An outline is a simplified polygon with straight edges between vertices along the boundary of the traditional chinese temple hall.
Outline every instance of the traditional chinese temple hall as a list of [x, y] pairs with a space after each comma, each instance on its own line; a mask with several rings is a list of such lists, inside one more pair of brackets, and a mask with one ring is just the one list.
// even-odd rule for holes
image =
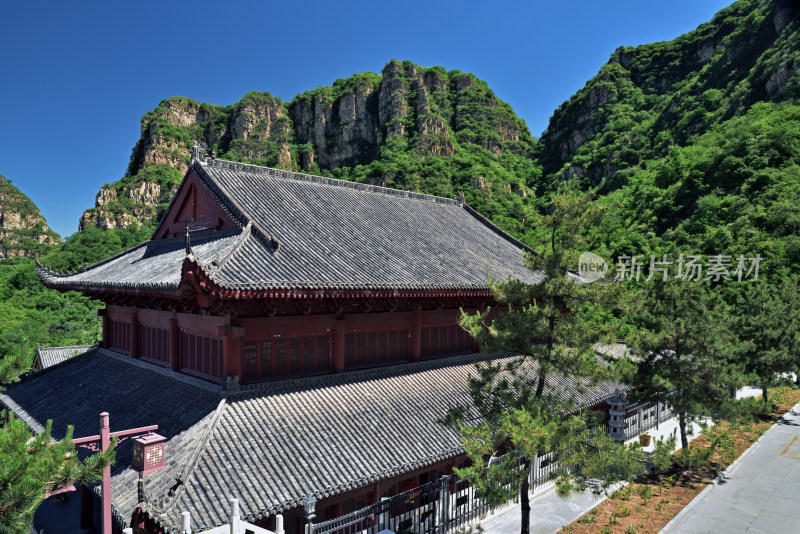
[[[316, 496], [318, 518], [334, 517], [445, 474], [465, 460], [458, 434], [438, 423], [450, 405], [469, 402], [466, 378], [482, 358], [479, 347], [457, 323], [460, 309], [471, 312], [493, 305], [486, 276], [538, 284], [543, 275], [525, 268], [523, 254], [527, 247], [472, 210], [463, 200], [442, 198], [207, 158], [199, 151], [151, 240], [74, 273], [60, 274], [38, 265], [39, 276], [49, 288], [78, 291], [104, 302], [102, 344], [26, 377], [0, 394], [0, 401], [39, 432], [50, 418], [56, 438], [71, 424], [77, 437], [96, 434], [99, 412], [110, 412], [112, 429], [155, 425], [165, 438], [165, 468], [146, 475], [142, 497], [137, 490], [138, 474], [130, 468], [131, 440], [121, 442], [111, 477], [115, 529], [131, 526], [139, 533], [180, 532], [182, 510], [191, 511], [195, 530], [226, 524], [229, 497], [239, 498], [243, 519], [269, 528], [276, 513], [283, 513], [289, 533], [301, 532], [301, 499]], [[611, 396], [618, 384], [602, 383], [582, 390], [581, 404], [592, 407]], [[552, 393], [576, 388], [576, 384], [555, 376], [547, 383]]]

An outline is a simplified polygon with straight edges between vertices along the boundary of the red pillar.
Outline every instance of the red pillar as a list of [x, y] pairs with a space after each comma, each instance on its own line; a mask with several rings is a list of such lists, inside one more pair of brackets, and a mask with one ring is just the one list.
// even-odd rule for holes
[[[101, 530], [102, 534], [112, 534], [111, 499], [111, 467], [109, 465], [104, 468], [101, 486], [101, 499], [102, 503], [101, 508], [102, 526]], [[110, 443], [109, 415], [107, 411], [100, 414], [100, 424], [101, 450], [104, 451], [109, 447]]]
[[336, 373], [344, 370], [345, 364], [345, 319], [339, 319], [334, 322], [335, 326], [332, 332], [333, 336], [333, 346], [331, 364], [331, 372]]
[[94, 530], [93, 521], [93, 494], [89, 488], [85, 485], [81, 485], [80, 520], [80, 528], [82, 531], [89, 532]]
[[109, 348], [110, 344], [110, 321], [107, 308], [97, 310], [98, 315], [102, 317], [102, 337], [101, 346], [105, 348]]
[[422, 310], [421, 306], [415, 306], [412, 311], [412, 321], [410, 330], [409, 349], [408, 359], [412, 362], [418, 362], [421, 358], [421, 334]]
[[241, 343], [240, 338], [234, 336], [230, 327], [226, 327], [226, 332], [223, 341], [224, 375], [231, 376], [235, 375], [242, 379], [243, 377], [241, 361]]
[[238, 319], [236, 314], [228, 314], [228, 325], [218, 328], [218, 335], [223, 337], [223, 367], [225, 376], [238, 376], [240, 381], [243, 379], [242, 354], [242, 346], [241, 339], [245, 333], [244, 327], [236, 326]]
[[172, 369], [178, 371], [182, 368], [180, 349], [180, 330], [178, 326], [178, 322], [176, 318], [170, 318], [169, 337], [169, 364]]
[[137, 313], [132, 313], [130, 324], [131, 332], [130, 349], [130, 353], [131, 357], [136, 358], [140, 357], [140, 335], [138, 317]]

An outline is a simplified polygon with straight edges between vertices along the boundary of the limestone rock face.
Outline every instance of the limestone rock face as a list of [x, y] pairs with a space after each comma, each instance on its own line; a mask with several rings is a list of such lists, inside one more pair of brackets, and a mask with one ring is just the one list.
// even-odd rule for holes
[[44, 218], [34, 203], [8, 180], [0, 174], [0, 259], [4, 258], [22, 256], [31, 256], [43, 250], [39, 245], [52, 245], [60, 242], [59, 236], [49, 229]]
[[[155, 179], [141, 174], [169, 167], [182, 176], [188, 169], [193, 141], [206, 144], [209, 154], [226, 159], [313, 173], [380, 162], [383, 148], [392, 142], [392, 150], [406, 150], [419, 156], [450, 157], [467, 144], [477, 145], [498, 157], [509, 149], [526, 154], [532, 150], [533, 140], [523, 122], [475, 76], [457, 71], [446, 72], [442, 67], [427, 68], [393, 60], [386, 64], [381, 74], [361, 73], [299, 95], [287, 104], [265, 92], [250, 92], [234, 105], [222, 106], [200, 103], [181, 97], [168, 98], [142, 117], [140, 138], [134, 147], [126, 176], [119, 182], [100, 189], [93, 207], [80, 219], [79, 227], [117, 228], [143, 222], [153, 224], [181, 178]], [[381, 174], [368, 176], [370, 183], [396, 185], [397, 171], [385, 167]]]
[[161, 188], [159, 184], [150, 182], [141, 182], [138, 186], [134, 187], [129, 190], [129, 197], [135, 202], [141, 204], [152, 206], [157, 204], [161, 194]]
[[95, 207], [100, 207], [110, 203], [117, 200], [117, 190], [109, 187], [102, 187], [96, 196], [95, 203]]
[[262, 94], [257, 94], [257, 97], [246, 98], [240, 102], [231, 118], [230, 131], [232, 140], [253, 138], [264, 140], [269, 140], [287, 138], [291, 127], [289, 121], [280, 119], [286, 117], [286, 111], [279, 100]]

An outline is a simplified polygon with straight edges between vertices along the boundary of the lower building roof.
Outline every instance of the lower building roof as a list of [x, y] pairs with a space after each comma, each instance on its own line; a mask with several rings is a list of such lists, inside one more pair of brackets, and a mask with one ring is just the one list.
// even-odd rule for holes
[[68, 358], [82, 354], [93, 348], [89, 345], [82, 346], [50, 347], [37, 347], [35, 357], [34, 366], [35, 368], [38, 361], [38, 369], [45, 369], [67, 360]]
[[[469, 403], [466, 381], [484, 355], [476, 354], [334, 374], [240, 386], [229, 382], [226, 388], [100, 349], [74, 358], [60, 366], [38, 373], [6, 389], [0, 400], [37, 431], [41, 431], [47, 419], [53, 418], [53, 436], [62, 436], [68, 424], [75, 425], [75, 437], [98, 434], [99, 412], [109, 411], [112, 431], [155, 424], [168, 440], [165, 447], [166, 469], [145, 476], [146, 511], [169, 532], [180, 532], [180, 511], [190, 511], [196, 528], [205, 529], [225, 523], [229, 497], [238, 497], [244, 519], [252, 521], [297, 507], [301, 499], [310, 495], [323, 499], [463, 454], [463, 447], [456, 432], [438, 423], [450, 406]], [[130, 439], [120, 444], [112, 478], [114, 514], [120, 524], [127, 526], [137, 505], [136, 474], [130, 467]], [[577, 401], [585, 407], [609, 398], [620, 385], [609, 381], [582, 388], [575, 381], [551, 375], [547, 385], [551, 394], [566, 390], [580, 391]]]

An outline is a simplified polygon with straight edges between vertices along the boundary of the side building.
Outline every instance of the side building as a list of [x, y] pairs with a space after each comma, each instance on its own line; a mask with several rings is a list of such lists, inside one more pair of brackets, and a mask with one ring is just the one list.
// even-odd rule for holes
[[[191, 511], [195, 528], [202, 530], [225, 523], [228, 497], [239, 497], [244, 520], [270, 527], [275, 514], [284, 513], [288, 532], [301, 532], [302, 498], [315, 496], [319, 518], [334, 517], [449, 473], [465, 459], [458, 435], [438, 422], [450, 405], [469, 402], [466, 380], [483, 354], [457, 323], [460, 310], [471, 312], [493, 305], [486, 275], [538, 284], [543, 276], [524, 267], [525, 246], [473, 211], [463, 200], [454, 200], [225, 161], [207, 160], [199, 152], [151, 240], [75, 273], [59, 274], [38, 265], [39, 276], [49, 288], [78, 291], [104, 302], [102, 346], [28, 377], [0, 394], [0, 401], [37, 431], [51, 418], [55, 436], [73, 423], [76, 437], [97, 433], [98, 413], [110, 412], [112, 429], [157, 425], [166, 439], [166, 469], [146, 475], [143, 492], [137, 492], [137, 474], [129, 468], [130, 442], [122, 442], [112, 474], [113, 509], [117, 527], [131, 526], [139, 533], [180, 532], [180, 511]], [[585, 389], [554, 376], [548, 387], [585, 390], [582, 405], [594, 405], [611, 396], [617, 384], [602, 383]]]

